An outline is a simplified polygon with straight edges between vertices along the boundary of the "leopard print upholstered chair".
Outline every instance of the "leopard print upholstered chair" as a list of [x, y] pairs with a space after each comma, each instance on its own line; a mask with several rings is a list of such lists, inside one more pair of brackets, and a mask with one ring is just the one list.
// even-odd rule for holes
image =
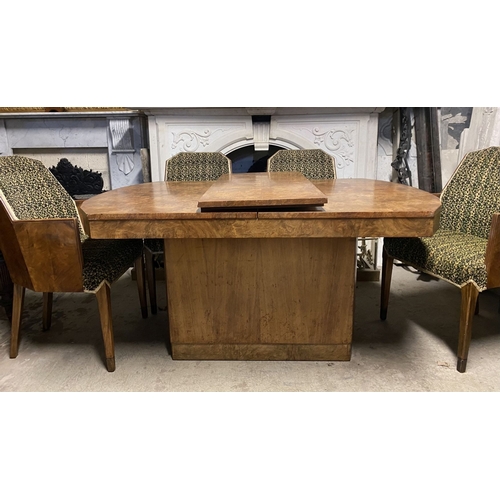
[[[193, 182], [198, 181], [216, 181], [221, 175], [232, 172], [232, 162], [228, 157], [219, 152], [180, 152], [166, 161], [165, 172], [165, 181]], [[156, 290], [155, 261], [159, 261], [163, 258], [164, 250], [163, 240], [159, 239], [146, 239], [144, 242], [144, 249], [146, 269], [151, 309], [152, 314], [157, 314], [157, 297]]]
[[297, 171], [301, 173], [310, 180], [327, 180], [336, 178], [336, 168], [334, 158], [322, 150], [318, 149], [300, 149], [298, 150], [279, 150], [268, 159], [267, 168], [269, 172], [284, 171]]
[[142, 254], [143, 240], [93, 240], [86, 234], [75, 202], [50, 171], [39, 161], [21, 156], [0, 156], [0, 249], [4, 257], [14, 285], [10, 354], [11, 359], [17, 357], [25, 289], [43, 293], [43, 329], [49, 329], [51, 322], [53, 292], [84, 292], [95, 294], [99, 307], [107, 371], [115, 371], [114, 340], [111, 313], [110, 286], [131, 267], [135, 265], [140, 299], [143, 316], [147, 316], [147, 307], [145, 291], [145, 274]]
[[394, 258], [420, 271], [444, 280], [460, 288], [461, 292], [461, 307], [457, 362], [457, 371], [465, 373], [472, 330], [472, 318], [476, 310], [478, 294], [486, 289], [500, 287], [500, 147], [491, 147], [478, 151], [470, 152], [464, 157], [441, 193], [441, 214], [439, 228], [432, 237], [418, 238], [384, 238], [380, 315], [382, 320], [386, 320], [393, 262]]

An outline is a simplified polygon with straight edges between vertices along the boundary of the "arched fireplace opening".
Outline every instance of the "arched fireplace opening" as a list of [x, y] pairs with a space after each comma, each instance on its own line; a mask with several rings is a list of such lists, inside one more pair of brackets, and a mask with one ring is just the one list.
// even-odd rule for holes
[[267, 162], [268, 158], [278, 151], [285, 148], [270, 145], [268, 151], [256, 151], [253, 145], [243, 147], [226, 154], [226, 156], [230, 158], [232, 162], [232, 173], [263, 172], [267, 171]]

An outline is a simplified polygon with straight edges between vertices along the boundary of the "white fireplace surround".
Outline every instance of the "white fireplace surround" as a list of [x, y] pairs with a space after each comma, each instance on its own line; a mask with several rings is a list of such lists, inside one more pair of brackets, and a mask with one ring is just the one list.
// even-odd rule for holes
[[[181, 151], [216, 152], [229, 153], [243, 147], [251, 146], [260, 151], [268, 150], [270, 145], [290, 149], [303, 149], [320, 148], [335, 158], [338, 178], [350, 178], [354, 177], [377, 178], [378, 116], [385, 108], [242, 108], [140, 108], [148, 117], [148, 123], [152, 181], [164, 180], [165, 161]], [[252, 116], [270, 116], [270, 122], [253, 121]]]

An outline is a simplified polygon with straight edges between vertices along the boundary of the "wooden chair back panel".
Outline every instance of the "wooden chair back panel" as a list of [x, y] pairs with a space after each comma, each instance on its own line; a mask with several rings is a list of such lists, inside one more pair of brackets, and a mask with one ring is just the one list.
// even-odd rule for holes
[[26, 288], [33, 289], [33, 285], [31, 280], [31, 276], [25, 263], [23, 253], [18, 242], [16, 232], [13, 226], [9, 211], [6, 208], [4, 201], [0, 198], [0, 247], [13, 282]]
[[83, 291], [83, 258], [78, 223], [76, 219], [48, 219], [26, 220], [13, 220], [5, 206], [4, 201], [0, 199], [0, 212], [1, 248], [13, 282], [37, 292], [72, 292]]
[[34, 291], [43, 292], [76, 292], [83, 291], [83, 258], [78, 224], [76, 219], [49, 219], [45, 220], [23, 221], [13, 221], [14, 229], [30, 275]]

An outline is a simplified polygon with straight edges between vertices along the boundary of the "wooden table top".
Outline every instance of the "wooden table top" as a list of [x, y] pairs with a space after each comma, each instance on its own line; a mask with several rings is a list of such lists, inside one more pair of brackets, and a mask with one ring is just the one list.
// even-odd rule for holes
[[93, 238], [118, 238], [247, 237], [300, 237], [431, 236], [438, 227], [441, 203], [438, 197], [419, 189], [391, 182], [365, 179], [339, 179], [326, 181], [312, 181], [328, 200], [323, 206], [305, 209], [256, 209], [229, 211], [202, 212], [197, 204], [214, 182], [151, 182], [115, 189], [93, 197], [82, 204], [83, 221]]
[[297, 172], [261, 172], [259, 173], [235, 174], [224, 174], [207, 189], [198, 202], [198, 206], [202, 211], [209, 210], [224, 210], [253, 208], [257, 209], [277, 207], [288, 207], [321, 206], [328, 202], [328, 198], [301, 173]]

